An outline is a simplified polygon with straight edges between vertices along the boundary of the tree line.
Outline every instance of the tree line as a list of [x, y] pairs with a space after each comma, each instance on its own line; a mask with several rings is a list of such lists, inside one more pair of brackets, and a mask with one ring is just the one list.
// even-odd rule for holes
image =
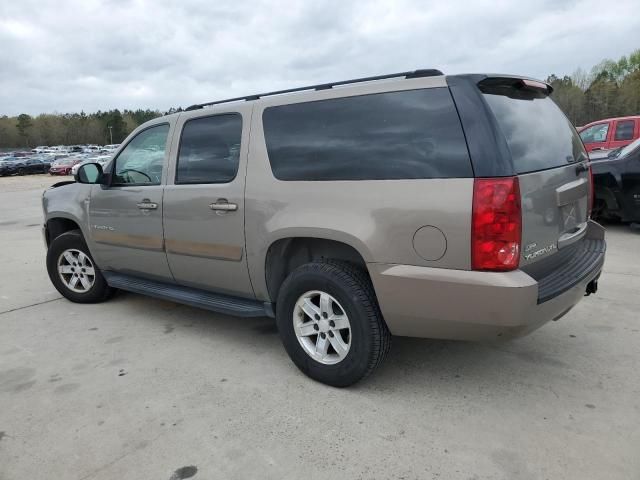
[[21, 114], [15, 117], [0, 116], [0, 148], [28, 148], [40, 145], [57, 145], [96, 144], [101, 145], [122, 142], [126, 136], [138, 126], [147, 121], [160, 116], [182, 110], [173, 108], [165, 113], [155, 110], [121, 110], [100, 111], [88, 114], [84, 112], [59, 114], [41, 114], [35, 117], [25, 114]]
[[[616, 61], [607, 59], [594, 66], [589, 72], [579, 69], [572, 74], [561, 78], [551, 74], [546, 80], [555, 88], [551, 96], [576, 126], [581, 126], [595, 120], [610, 117], [640, 114], [640, 48]], [[0, 148], [24, 148], [41, 145], [106, 144], [120, 142], [139, 125], [151, 119], [181, 110], [173, 108], [163, 113], [157, 110], [114, 110], [92, 113], [41, 114], [34, 117], [22, 113], [16, 117], [0, 116]]]
[[579, 69], [571, 75], [560, 78], [555, 75], [548, 76], [547, 81], [553, 86], [554, 90], [552, 97], [565, 113], [575, 126], [581, 126], [593, 121], [605, 118], [632, 115], [640, 115], [640, 49], [633, 51], [629, 56], [623, 56], [616, 61], [608, 59], [604, 60], [592, 68], [589, 72]]

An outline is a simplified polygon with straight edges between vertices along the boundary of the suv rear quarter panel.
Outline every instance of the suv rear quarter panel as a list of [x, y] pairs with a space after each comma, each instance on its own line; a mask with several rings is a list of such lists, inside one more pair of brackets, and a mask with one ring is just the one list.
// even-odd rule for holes
[[[314, 181], [280, 181], [273, 176], [267, 153], [262, 120], [264, 110], [271, 106], [393, 91], [440, 87], [446, 88], [445, 77], [431, 77], [393, 82], [376, 82], [371, 84], [278, 97], [265, 98], [255, 103], [252, 125], [246, 188], [246, 246], [250, 274], [256, 296], [262, 300], [270, 300], [265, 279], [265, 257], [270, 246], [279, 239], [297, 237], [325, 238], [345, 243], [356, 249], [368, 264], [404, 264], [456, 269], [470, 269], [470, 231], [473, 178], [404, 180]], [[414, 234], [423, 226], [435, 226], [445, 235], [444, 253], [436, 260], [424, 260], [413, 247]]]

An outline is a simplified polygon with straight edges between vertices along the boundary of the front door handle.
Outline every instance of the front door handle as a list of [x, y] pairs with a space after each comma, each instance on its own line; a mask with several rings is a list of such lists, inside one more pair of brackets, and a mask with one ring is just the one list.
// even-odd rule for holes
[[218, 199], [215, 203], [211, 203], [209, 206], [210, 209], [216, 211], [221, 211], [225, 212], [230, 211], [237, 211], [238, 205], [234, 203], [230, 203], [225, 199]]
[[154, 210], [158, 208], [158, 204], [154, 202], [152, 202], [148, 199], [143, 199], [142, 202], [138, 203], [137, 206], [139, 209], [146, 210]]

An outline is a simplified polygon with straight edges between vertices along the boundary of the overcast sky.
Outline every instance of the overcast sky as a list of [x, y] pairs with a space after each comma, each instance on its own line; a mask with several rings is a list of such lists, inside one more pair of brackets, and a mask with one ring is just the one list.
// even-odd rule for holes
[[483, 72], [513, 73], [545, 78], [550, 74], [569, 74], [579, 67], [588, 69], [604, 58], [618, 58], [640, 47], [640, 13], [638, 0], [617, 0], [614, 4], [600, 0], [434, 1], [389, 0], [360, 2], [342, 1], [174, 0], [0, 0], [0, 114], [91, 111], [115, 108], [149, 108], [165, 110], [169, 107], [314, 83], [430, 67], [439, 68], [446, 73]]

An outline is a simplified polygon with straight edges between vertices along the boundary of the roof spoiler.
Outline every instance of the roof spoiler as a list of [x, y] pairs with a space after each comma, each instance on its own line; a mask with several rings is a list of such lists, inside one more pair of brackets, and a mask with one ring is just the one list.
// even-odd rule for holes
[[547, 96], [553, 92], [553, 87], [548, 83], [533, 79], [521, 77], [489, 76], [478, 82], [479, 88], [487, 93], [492, 93], [497, 94], [501, 93], [509, 96], [505, 90], [513, 90], [521, 92], [528, 92], [540, 94]]

